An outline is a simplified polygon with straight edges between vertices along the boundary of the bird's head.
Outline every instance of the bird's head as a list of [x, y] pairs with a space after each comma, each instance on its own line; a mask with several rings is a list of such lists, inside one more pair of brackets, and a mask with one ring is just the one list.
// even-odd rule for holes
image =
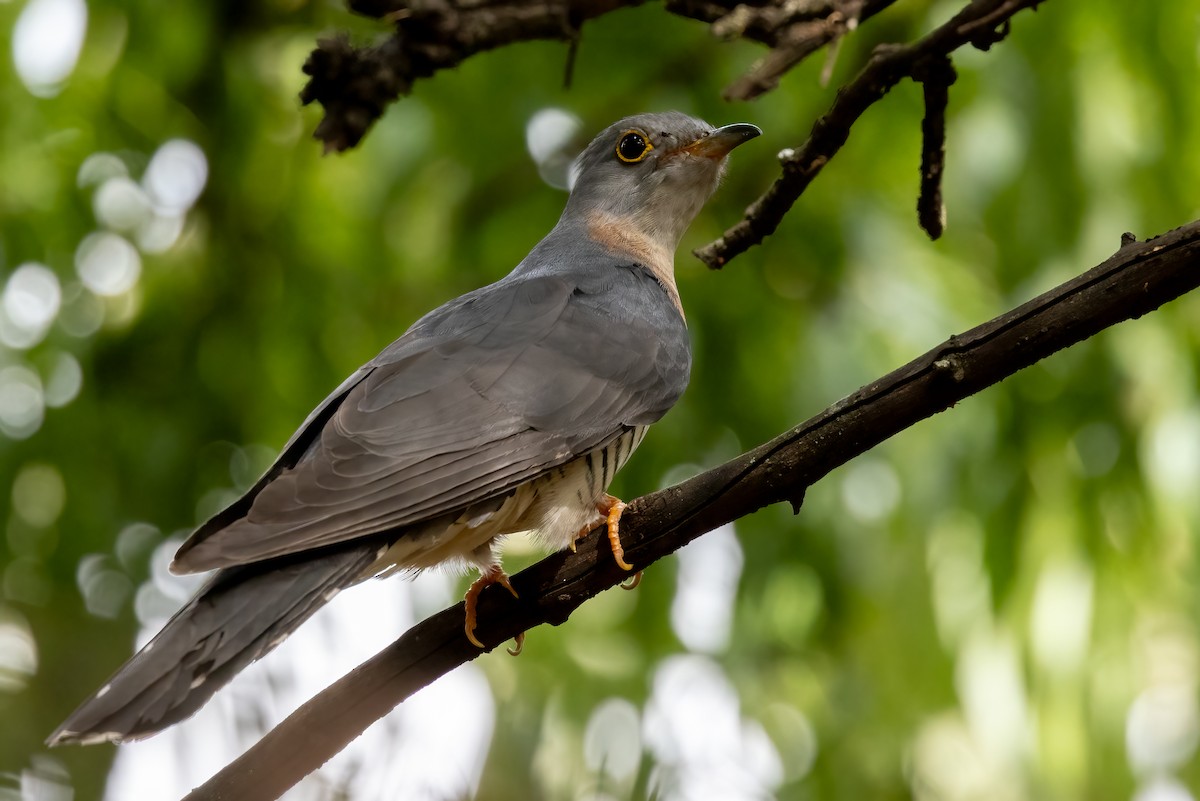
[[630, 234], [645, 238], [673, 254], [683, 233], [716, 188], [723, 173], [727, 154], [740, 144], [761, 134], [761, 130], [752, 124], [738, 123], [715, 128], [703, 121], [678, 112], [639, 114], [616, 122], [599, 134], [576, 160], [575, 178], [564, 216], [593, 226], [598, 219], [606, 225], [627, 229]]

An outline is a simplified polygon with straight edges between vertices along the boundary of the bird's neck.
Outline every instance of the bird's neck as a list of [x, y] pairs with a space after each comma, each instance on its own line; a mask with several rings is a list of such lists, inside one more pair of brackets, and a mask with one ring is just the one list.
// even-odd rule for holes
[[627, 258], [647, 268], [666, 291], [682, 315], [682, 309], [674, 273], [674, 250], [677, 242], [668, 242], [639, 226], [636, 219], [616, 216], [602, 212], [592, 212], [586, 216], [585, 223], [588, 238], [605, 248], [609, 253], [620, 258]]

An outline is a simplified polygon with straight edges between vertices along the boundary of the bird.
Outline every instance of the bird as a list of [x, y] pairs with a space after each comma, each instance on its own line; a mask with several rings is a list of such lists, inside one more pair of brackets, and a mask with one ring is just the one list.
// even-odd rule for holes
[[337, 593], [368, 578], [444, 565], [479, 569], [480, 575], [467, 592], [464, 633], [477, 648], [475, 604], [481, 590], [496, 582], [513, 591], [499, 559], [499, 543], [509, 534], [527, 531], [550, 550], [566, 548], [603, 521], [616, 563], [628, 570], [618, 534], [623, 503], [606, 490], [653, 424], [677, 402], [688, 382], [692, 359], [688, 330], [674, 275], [674, 255], [683, 233], [718, 186], [731, 150], [762, 133], [748, 122], [715, 127], [678, 111], [627, 116], [601, 131], [575, 161], [573, 185], [558, 223], [507, 276], [433, 309], [347, 379], [310, 413], [268, 470], [244, 495], [196, 529], [178, 550], [170, 567], [175, 574], [215, 571], [194, 597], [47, 739], [48, 744], [119, 742], [147, 737], [190, 716], [239, 671], [271, 650]]

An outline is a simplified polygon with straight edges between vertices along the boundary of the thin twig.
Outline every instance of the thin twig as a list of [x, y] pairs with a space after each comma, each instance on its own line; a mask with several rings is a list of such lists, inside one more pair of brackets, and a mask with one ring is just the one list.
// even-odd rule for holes
[[920, 187], [917, 204], [919, 224], [932, 240], [937, 240], [945, 230], [946, 212], [941, 190], [941, 185], [945, 164], [946, 110], [949, 98], [949, 88], [957, 78], [950, 57], [930, 61], [916, 77], [922, 83], [924, 98], [925, 112], [922, 122], [922, 151]]
[[[750, 70], [726, 89], [723, 95], [727, 100], [749, 100], [760, 96], [776, 87], [783, 75], [808, 56], [825, 46], [837, 43], [847, 34], [855, 30], [866, 14], [864, 0], [836, 0], [827, 14], [818, 18], [776, 23], [770, 52], [752, 66]], [[883, 6], [875, 4], [874, 11]]]
[[[1141, 316], [1200, 285], [1200, 219], [1142, 244], [1123, 236], [1120, 249], [1103, 264], [1001, 316], [949, 340], [772, 441], [681, 484], [638, 499], [629, 505], [621, 522], [626, 556], [640, 571], [704, 533], [772, 503], [787, 501], [798, 510], [807, 487], [834, 469], [921, 420], [931, 416], [1034, 363], [1122, 321]], [[388, 647], [301, 707], [238, 759], [186, 797], [185, 801], [265, 801], [279, 796], [417, 690], [482, 653], [467, 642], [463, 632], [463, 607], [460, 603], [417, 624]], [[490, 587], [480, 596], [478, 637], [493, 647], [541, 623], [562, 624], [583, 602], [629, 577], [613, 563], [606, 539], [596, 530], [572, 552], [556, 553], [511, 578], [520, 600]]]

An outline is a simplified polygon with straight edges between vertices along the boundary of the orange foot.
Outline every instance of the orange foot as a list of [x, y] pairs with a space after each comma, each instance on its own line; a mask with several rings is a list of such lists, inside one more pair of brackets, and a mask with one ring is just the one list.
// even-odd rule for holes
[[[474, 632], [476, 625], [476, 606], [478, 598], [483, 589], [492, 584], [501, 584], [515, 597], [519, 597], [500, 565], [496, 564], [483, 571], [478, 579], [472, 583], [465, 596], [466, 611], [465, 620], [465, 633], [468, 640], [477, 647], [482, 649], [487, 647], [475, 637]], [[520, 649], [520, 641], [518, 647], [518, 654]]]
[[[601, 516], [601, 520], [606, 523], [609, 542], [616, 563], [623, 569], [628, 571], [633, 570], [633, 566], [624, 561], [624, 550], [619, 537], [619, 521], [627, 505], [614, 496], [605, 494], [602, 500], [596, 504], [597, 511]], [[575, 553], [577, 541], [587, 536], [596, 524], [592, 523], [580, 529], [568, 544], [568, 548]], [[640, 580], [641, 575], [640, 571], [627, 588], [632, 590]]]
[[614, 496], [605, 494], [604, 498], [597, 506], [597, 510], [606, 517], [608, 539], [615, 561], [619, 567], [627, 571], [633, 570], [633, 566], [624, 561], [624, 550], [619, 537], [619, 524], [621, 516], [627, 505]]

